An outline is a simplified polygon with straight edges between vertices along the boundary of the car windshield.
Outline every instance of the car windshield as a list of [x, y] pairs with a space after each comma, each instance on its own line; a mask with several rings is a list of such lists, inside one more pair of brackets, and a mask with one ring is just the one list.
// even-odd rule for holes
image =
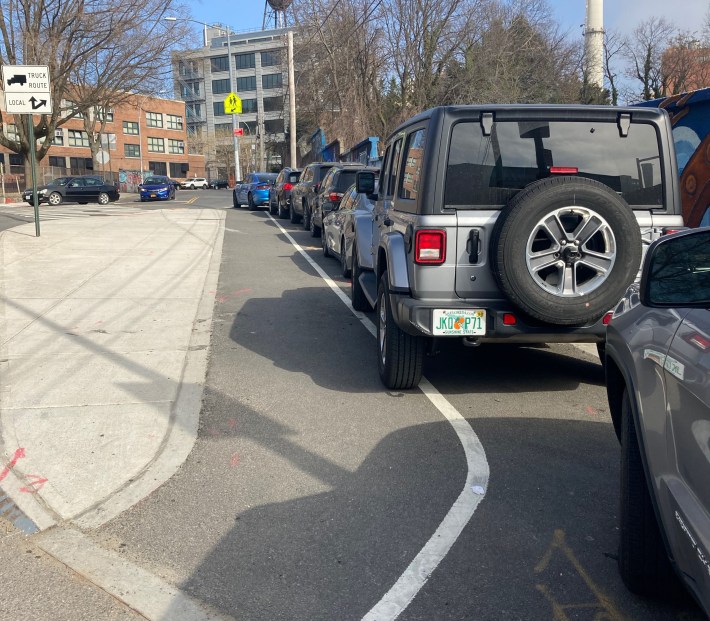
[[343, 170], [341, 171], [336, 184], [336, 191], [342, 192], [354, 183], [357, 170]]
[[273, 184], [278, 176], [277, 173], [264, 173], [254, 177], [256, 182], [267, 182]]
[[155, 177], [147, 177], [144, 183], [147, 184], [164, 184], [169, 183], [168, 179], [165, 177], [157, 177], [153, 176]]

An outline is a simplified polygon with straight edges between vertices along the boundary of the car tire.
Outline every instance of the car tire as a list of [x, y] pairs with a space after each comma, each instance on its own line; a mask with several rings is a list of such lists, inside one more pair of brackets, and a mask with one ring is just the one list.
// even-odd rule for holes
[[248, 207], [249, 211], [255, 211], [257, 208], [253, 200], [253, 196], [250, 192], [247, 197]]
[[308, 231], [310, 228], [311, 220], [311, 216], [309, 208], [307, 204], [303, 204], [303, 208], [302, 225], [304, 230]]
[[63, 201], [63, 196], [58, 192], [53, 192], [49, 195], [48, 200], [48, 204], [52, 206], [56, 206], [60, 205]]
[[309, 227], [311, 237], [316, 238], [320, 236], [321, 234], [321, 229], [315, 223], [313, 216], [311, 214], [310, 218]]
[[188, 185], [189, 189], [194, 190], [195, 188], [194, 182], [193, 184]]
[[293, 201], [292, 202], [290, 210], [290, 221], [293, 225], [298, 223], [300, 219], [300, 215], [295, 212]]
[[372, 308], [364, 292], [361, 284], [359, 280], [362, 271], [359, 264], [357, 252], [357, 247], [353, 245], [352, 273], [351, 274], [351, 302], [354, 310], [365, 312], [371, 311]]
[[286, 219], [288, 216], [288, 212], [284, 207], [280, 201], [278, 203], [278, 218], [281, 219]]
[[620, 536], [618, 562], [620, 574], [626, 587], [633, 592], [644, 595], [672, 592], [677, 586], [677, 580], [673, 571], [661, 536], [644, 469], [630, 398], [626, 388], [622, 400], [621, 423], [620, 511]]
[[378, 367], [380, 377], [385, 386], [392, 390], [400, 390], [413, 388], [417, 386], [421, 380], [425, 348], [424, 338], [406, 333], [395, 323], [390, 304], [390, 295], [387, 270], [382, 275], [378, 289], [378, 297], [376, 309], [377, 323]]
[[331, 254], [327, 244], [327, 233], [324, 227], [321, 232], [321, 243], [323, 255], [326, 259], [331, 256]]
[[500, 214], [493, 231], [491, 247], [491, 258], [493, 273], [501, 289], [510, 301], [529, 317], [555, 325], [584, 325], [597, 320], [618, 302], [638, 272], [642, 251], [642, 241], [638, 223], [630, 206], [610, 188], [594, 180], [576, 177], [554, 177], [535, 182], [519, 193]]
[[341, 273], [344, 278], [347, 278], [351, 276], [351, 270], [347, 266], [347, 260], [345, 243], [345, 239], [341, 237], [340, 246], [340, 252], [339, 256], [341, 267]]
[[110, 199], [107, 193], [103, 192], [100, 192], [98, 196], [98, 204], [103, 205], [107, 205], [110, 201]]
[[146, 199], [141, 197], [140, 200], [140, 202], [146, 202]]
[[233, 192], [233, 208], [241, 208], [241, 205], [237, 197], [237, 193], [235, 192]]

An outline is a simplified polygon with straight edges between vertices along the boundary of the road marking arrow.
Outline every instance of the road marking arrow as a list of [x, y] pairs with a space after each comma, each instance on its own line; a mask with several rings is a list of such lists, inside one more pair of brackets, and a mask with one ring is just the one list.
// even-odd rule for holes
[[25, 475], [25, 480], [29, 481], [27, 487], [23, 487], [19, 489], [20, 492], [29, 493], [33, 494], [38, 492], [42, 489], [44, 484], [49, 480], [38, 475], [30, 475]]

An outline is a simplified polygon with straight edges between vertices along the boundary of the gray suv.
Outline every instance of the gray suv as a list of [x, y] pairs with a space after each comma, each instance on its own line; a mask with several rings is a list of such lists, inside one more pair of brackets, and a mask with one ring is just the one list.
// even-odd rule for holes
[[643, 246], [682, 224], [671, 124], [665, 111], [648, 109], [582, 106], [509, 105], [439, 107], [418, 115], [400, 126], [387, 140], [377, 196], [372, 173], [358, 172], [357, 189], [375, 198], [374, 214], [357, 217], [353, 256], [352, 305], [359, 310], [376, 309], [380, 375], [387, 388], [402, 389], [418, 385], [425, 351], [439, 338], [458, 338], [471, 347], [486, 342], [532, 343], [551, 342], [604, 342], [609, 313], [638, 274]]
[[640, 285], [634, 284], [619, 304], [608, 327], [606, 354], [607, 391], [613, 422], [621, 443], [620, 524], [619, 569], [624, 582], [631, 590], [644, 594], [659, 594], [673, 586], [672, 568], [693, 593], [705, 612], [710, 616], [710, 310], [710, 229], [699, 229], [662, 238], [653, 244], [646, 255]]

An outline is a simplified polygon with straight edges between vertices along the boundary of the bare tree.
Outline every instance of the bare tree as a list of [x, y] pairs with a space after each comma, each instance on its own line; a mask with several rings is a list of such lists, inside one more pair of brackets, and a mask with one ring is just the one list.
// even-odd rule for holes
[[42, 139], [36, 154], [39, 161], [46, 155], [52, 143], [56, 129], [77, 115], [87, 116], [93, 109], [104, 109], [119, 104], [130, 90], [153, 91], [167, 78], [163, 68], [170, 65], [165, 54], [183, 35], [186, 25], [166, 27], [162, 17], [169, 15], [183, 15], [185, 10], [176, 0], [3, 0], [0, 6], [0, 62], [7, 64], [48, 65], [51, 81], [52, 113], [40, 116], [19, 115], [14, 118], [17, 128], [16, 136], [7, 132], [7, 124], [0, 114], [0, 144], [14, 152], [24, 154], [27, 165], [30, 151], [29, 136], [29, 122], [34, 123], [35, 138]]
[[617, 31], [610, 30], [605, 33], [603, 53], [604, 61], [604, 71], [605, 77], [609, 84], [609, 91], [610, 103], [615, 106], [618, 105], [619, 95], [618, 67], [617, 62], [625, 55], [628, 44], [627, 39]]
[[662, 58], [662, 70], [663, 88], [665, 94], [675, 94], [697, 89], [710, 84], [710, 61], [708, 61], [708, 49], [703, 47], [695, 34], [688, 32], [682, 32], [672, 39], [669, 46], [664, 52]]
[[652, 17], [636, 26], [625, 50], [628, 63], [627, 70], [627, 76], [640, 82], [640, 90], [629, 94], [629, 99], [646, 100], [665, 96], [662, 67], [662, 54], [677, 31], [675, 26], [664, 18]]

